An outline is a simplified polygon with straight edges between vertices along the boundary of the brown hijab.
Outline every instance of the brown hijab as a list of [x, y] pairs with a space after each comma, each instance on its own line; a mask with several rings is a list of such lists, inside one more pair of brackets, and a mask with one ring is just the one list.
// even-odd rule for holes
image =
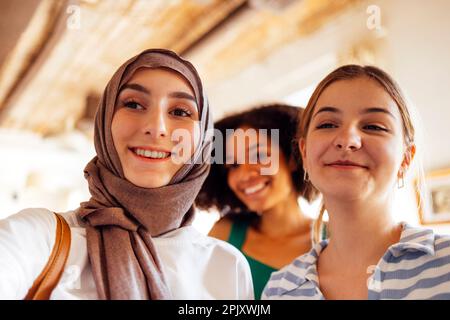
[[[86, 227], [88, 252], [98, 293], [100, 299], [171, 299], [171, 294], [165, 279], [162, 266], [152, 238], [191, 223], [194, 214], [193, 203], [209, 171], [209, 160], [211, 144], [211, 137], [206, 135], [206, 130], [212, 127], [212, 123], [207, 100], [203, 92], [201, 81], [194, 67], [173, 52], [162, 49], [151, 49], [143, 52], [124, 63], [116, 72], [105, 88], [96, 116], [94, 137], [97, 156], [88, 163], [84, 171], [92, 198], [88, 201], [81, 204], [77, 214]], [[138, 187], [125, 179], [122, 167], [112, 139], [111, 126], [119, 90], [131, 77], [136, 70], [143, 67], [152, 68], [168, 68], [182, 75], [190, 84], [194, 92], [198, 108], [200, 121], [200, 143], [189, 163], [184, 164], [167, 186], [152, 189]]]

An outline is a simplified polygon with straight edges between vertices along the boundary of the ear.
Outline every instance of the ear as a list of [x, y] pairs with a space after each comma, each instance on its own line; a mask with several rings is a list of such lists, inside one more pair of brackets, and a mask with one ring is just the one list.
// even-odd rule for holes
[[303, 167], [305, 170], [307, 169], [306, 164], [306, 158], [307, 160], [306, 153], [306, 142], [304, 138], [300, 138], [298, 144], [298, 148], [299, 148], [302, 159]]
[[410, 144], [412, 145], [408, 146], [405, 152], [404, 157], [402, 162], [401, 167], [398, 173], [398, 177], [400, 177], [401, 173], [403, 173], [407, 171], [411, 163], [414, 158], [416, 152], [416, 148], [415, 144]]

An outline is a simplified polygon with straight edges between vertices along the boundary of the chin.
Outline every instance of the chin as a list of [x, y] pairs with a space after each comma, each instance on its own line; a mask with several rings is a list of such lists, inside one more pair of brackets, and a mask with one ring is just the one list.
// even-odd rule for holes
[[165, 186], [169, 184], [170, 180], [169, 181], [165, 181], [168, 179], [161, 180], [157, 179], [153, 179], [147, 180], [149, 179], [144, 180], [141, 178], [139, 179], [126, 179], [129, 181], [133, 184], [138, 187], [145, 188], [157, 188]]
[[259, 216], [261, 216], [263, 211], [264, 211], [264, 210], [260, 208], [250, 207], [247, 206], [248, 210], [255, 213]]
[[365, 192], [363, 192], [364, 188], [357, 188], [351, 187], [353, 188], [345, 188], [330, 190], [325, 190], [321, 192], [324, 196], [325, 198], [328, 197], [338, 198], [339, 200], [346, 201], [361, 199]]
[[247, 206], [251, 211], [255, 212], [259, 215], [261, 215], [263, 211], [264, 212], [270, 209], [271, 208], [267, 205], [263, 203], [259, 203], [258, 205], [252, 206]]

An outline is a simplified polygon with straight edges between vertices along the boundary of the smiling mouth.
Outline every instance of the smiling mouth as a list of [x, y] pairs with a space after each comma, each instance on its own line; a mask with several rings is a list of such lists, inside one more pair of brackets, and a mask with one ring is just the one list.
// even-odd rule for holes
[[135, 155], [139, 157], [144, 159], [161, 160], [165, 160], [170, 158], [172, 153], [163, 151], [150, 150], [138, 148], [129, 148], [130, 151]]
[[252, 186], [251, 187], [243, 188], [241, 190], [246, 196], [253, 195], [254, 195], [260, 192], [266, 188], [270, 183], [270, 181], [265, 181], [267, 182], [262, 182]]

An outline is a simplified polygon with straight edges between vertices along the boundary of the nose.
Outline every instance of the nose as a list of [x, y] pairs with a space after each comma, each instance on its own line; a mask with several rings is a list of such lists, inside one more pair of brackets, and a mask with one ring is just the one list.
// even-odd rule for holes
[[234, 171], [234, 175], [237, 180], [238, 181], [242, 182], [246, 182], [254, 177], [256, 177], [259, 175], [257, 167], [257, 165], [253, 164], [248, 164], [247, 162], [240, 164], [239, 165]]
[[146, 135], [154, 136], [154, 138], [159, 137], [165, 137], [168, 135], [167, 126], [167, 119], [165, 109], [162, 102], [158, 102], [157, 104], [153, 104], [150, 108], [145, 120], [145, 124], [143, 128]]
[[359, 133], [358, 132], [357, 128], [353, 127], [343, 127], [339, 132], [336, 137], [334, 141], [334, 145], [337, 149], [345, 151], [356, 151], [360, 149], [361, 147], [361, 137]]

